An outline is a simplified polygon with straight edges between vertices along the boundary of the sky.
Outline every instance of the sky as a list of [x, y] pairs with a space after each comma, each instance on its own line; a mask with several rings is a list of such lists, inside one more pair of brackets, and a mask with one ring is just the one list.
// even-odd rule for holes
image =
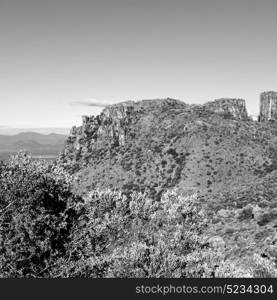
[[277, 41], [276, 37], [277, 21], [277, 0], [91, 0], [0, 0], [0, 129], [12, 127], [20, 128], [67, 127], [80, 124], [82, 115], [99, 114], [104, 107], [86, 105], [90, 103], [103, 104], [121, 102], [119, 101], [170, 97], [182, 100], [188, 103], [202, 103], [223, 97], [242, 98], [246, 100], [247, 108], [250, 114], [258, 114], [259, 94], [264, 91], [277, 89]]

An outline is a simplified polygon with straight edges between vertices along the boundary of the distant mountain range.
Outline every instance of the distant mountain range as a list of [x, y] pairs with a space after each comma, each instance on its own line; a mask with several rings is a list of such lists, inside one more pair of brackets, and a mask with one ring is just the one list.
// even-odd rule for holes
[[56, 157], [62, 149], [67, 136], [66, 135], [53, 133], [49, 134], [42, 134], [34, 132], [24, 132], [14, 135], [0, 135], [0, 160], [6, 160], [10, 155], [15, 153], [22, 149], [23, 149], [31, 153], [35, 157], [44, 158], [48, 159]]
[[15, 135], [20, 133], [31, 132], [39, 133], [44, 135], [54, 133], [58, 134], [67, 135], [69, 134], [70, 128], [60, 127], [52, 127], [46, 128], [48, 127], [42, 128], [19, 128], [15, 127], [3, 126], [0, 125], [0, 135]]

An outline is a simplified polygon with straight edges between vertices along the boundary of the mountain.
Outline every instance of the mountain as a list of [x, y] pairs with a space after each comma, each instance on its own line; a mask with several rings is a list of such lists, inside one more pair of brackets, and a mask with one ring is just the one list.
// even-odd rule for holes
[[244, 99], [221, 99], [201, 105], [190, 105], [178, 100], [168, 98], [159, 100], [128, 101], [106, 107], [99, 116], [83, 117], [83, 126], [72, 128], [58, 162], [71, 173], [75, 175], [75, 189], [81, 193], [97, 188], [104, 189], [109, 188], [122, 191], [127, 194], [136, 191], [145, 192], [158, 201], [163, 193], [169, 189], [176, 189], [183, 194], [197, 193], [200, 205], [207, 211], [210, 217], [210, 224], [207, 229], [207, 235], [221, 238], [232, 256], [249, 254], [259, 249], [265, 254], [277, 250], [277, 238], [276, 234], [277, 218], [277, 128], [276, 122], [255, 122], [248, 117]]
[[15, 135], [24, 132], [33, 132], [47, 135], [48, 134], [54, 133], [64, 135], [68, 135], [70, 128], [60, 127], [54, 127], [46, 128], [48, 127], [40, 128], [20, 128], [5, 126], [1, 126], [0, 124], [0, 135]]
[[63, 143], [66, 136], [64, 135], [52, 133], [47, 135], [41, 134], [34, 132], [24, 132], [14, 135], [0, 135], [0, 143], [1, 145], [6, 144], [13, 144], [17, 142], [26, 141], [26, 140], [35, 141], [40, 144], [51, 144], [53, 145]]
[[[238, 99], [223, 99], [200, 106], [187, 104], [173, 99], [165, 99], [136, 102], [125, 102], [105, 108], [100, 116], [94, 117], [83, 117], [83, 126], [73, 128], [68, 138], [63, 155], [64, 160], [71, 170], [77, 171], [83, 188], [107, 187], [118, 188], [125, 190], [133, 189], [141, 191], [147, 190], [157, 196], [170, 187], [180, 186], [185, 189], [202, 190], [219, 189], [229, 177], [233, 178], [226, 169], [226, 163], [233, 160], [235, 165], [231, 168], [241, 169], [243, 165], [239, 166], [232, 155], [236, 152], [243, 151], [245, 138], [240, 135], [244, 131], [252, 135], [248, 130], [256, 130], [257, 123], [249, 120], [247, 114], [244, 102]], [[206, 174], [212, 171], [217, 173]]]
[[53, 133], [45, 135], [33, 132], [24, 132], [14, 135], [0, 135], [0, 160], [4, 160], [8, 158], [12, 154], [17, 152], [22, 149], [26, 150], [30, 152], [35, 156], [48, 158], [52, 158], [56, 157], [62, 149], [67, 136]]

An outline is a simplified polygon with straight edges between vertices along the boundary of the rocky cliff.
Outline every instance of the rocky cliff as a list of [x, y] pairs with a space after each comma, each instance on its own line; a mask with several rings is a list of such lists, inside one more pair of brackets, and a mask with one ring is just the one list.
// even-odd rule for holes
[[248, 114], [247, 112], [245, 100], [241, 99], [227, 98], [223, 98], [219, 99], [214, 100], [216, 101], [209, 102], [203, 105], [206, 107], [217, 113], [219, 113], [225, 115], [229, 115], [235, 118], [239, 119], [244, 120], [248, 119]]
[[167, 98], [167, 99], [156, 100], [128, 101], [106, 107], [101, 114], [95, 117], [93, 116], [83, 116], [82, 121], [82, 126], [78, 127], [73, 127], [67, 140], [64, 151], [61, 154], [62, 160], [66, 160], [70, 165], [73, 162], [84, 160], [90, 155], [101, 150], [107, 151], [115, 148], [119, 146], [124, 146], [127, 139], [132, 140], [134, 133], [131, 132], [132, 124], [136, 123], [144, 114], [149, 116], [143, 120], [141, 125], [147, 130], [147, 126], [151, 123], [150, 118], [162, 110], [166, 110], [172, 108], [184, 109], [189, 107], [189, 105], [174, 99]]
[[271, 91], [267, 92], [263, 92], [260, 96], [260, 111], [259, 120], [260, 122], [273, 121], [277, 120], [277, 92]]

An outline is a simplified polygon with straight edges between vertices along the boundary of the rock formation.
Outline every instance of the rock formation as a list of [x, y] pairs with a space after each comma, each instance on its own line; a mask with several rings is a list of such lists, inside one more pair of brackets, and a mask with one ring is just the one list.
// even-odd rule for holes
[[[107, 150], [119, 146], [124, 146], [127, 138], [127, 132], [130, 124], [135, 121], [138, 116], [146, 113], [153, 114], [158, 111], [163, 109], [178, 108], [184, 109], [190, 106], [181, 101], [169, 98], [164, 99], [146, 100], [134, 102], [136, 101], [127, 101], [112, 105], [107, 106], [99, 116], [82, 116], [82, 126], [78, 127], [74, 126], [71, 130], [64, 150], [60, 158], [66, 157], [66, 160], [71, 160], [76, 161], [80, 158], [84, 158], [88, 154], [103, 149]], [[144, 126], [147, 127], [147, 120], [145, 120]]]
[[217, 99], [211, 102], [204, 104], [204, 106], [208, 108], [217, 113], [219, 113], [228, 116], [228, 115], [238, 119], [244, 120], [248, 119], [248, 116], [246, 107], [245, 100], [241, 99], [227, 98], [220, 98], [222, 99]]
[[189, 105], [179, 100], [167, 98], [165, 99], [160, 99], [136, 101], [127, 101], [112, 105], [106, 107], [99, 116], [82, 116], [82, 126], [78, 127], [74, 126], [71, 131], [64, 150], [61, 157], [67, 157], [67, 160], [71, 160], [76, 161], [80, 158], [84, 158], [93, 152], [103, 149], [107, 150], [120, 146], [124, 146], [127, 139], [132, 139], [132, 135], [130, 132], [130, 124], [133, 124], [139, 120], [144, 131], [148, 131], [152, 119], [161, 114], [161, 112], [165, 113], [171, 109], [182, 111], [191, 114], [197, 112], [201, 114], [205, 114], [214, 113], [237, 119], [247, 119], [248, 117], [244, 99], [220, 99], [201, 105]]
[[258, 118], [260, 122], [272, 121], [277, 120], [277, 92], [271, 91], [267, 92], [265, 92], [261, 93], [260, 98], [260, 113], [259, 118]]

